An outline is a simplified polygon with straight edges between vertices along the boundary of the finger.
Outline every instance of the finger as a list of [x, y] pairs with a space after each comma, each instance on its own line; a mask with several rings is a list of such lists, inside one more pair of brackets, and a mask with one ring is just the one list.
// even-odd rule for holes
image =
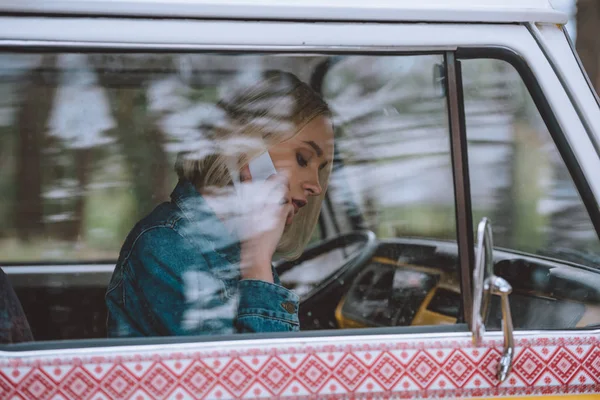
[[272, 181], [272, 185], [274, 185], [268, 193], [268, 197], [273, 201], [280, 204], [286, 204], [291, 202], [290, 190], [288, 186], [284, 185], [280, 181], [277, 183]]
[[285, 210], [283, 216], [283, 218], [284, 224], [291, 223], [294, 217], [294, 209], [292, 205], [290, 204], [286, 206], [285, 205]]
[[252, 178], [250, 170], [248, 164], [247, 164], [243, 166], [240, 171], [240, 180], [241, 182], [245, 182], [252, 181]]

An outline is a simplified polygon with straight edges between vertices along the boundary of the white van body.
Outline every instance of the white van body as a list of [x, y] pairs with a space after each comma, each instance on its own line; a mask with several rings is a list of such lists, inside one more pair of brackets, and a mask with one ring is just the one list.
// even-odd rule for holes
[[[514, 331], [515, 347], [511, 373], [500, 383], [495, 373], [503, 348], [503, 331], [486, 332], [480, 344], [473, 345], [468, 315], [466, 324], [417, 330], [318, 331], [291, 335], [197, 338], [170, 340], [85, 341], [51, 342], [0, 349], [0, 397], [49, 399], [162, 398], [424, 398], [566, 396], [595, 393], [600, 396], [600, 330], [596, 328], [563, 331], [530, 330]], [[30, 0], [4, 0], [0, 6], [0, 45], [5, 53], [38, 52], [170, 52], [380, 54], [433, 52], [459, 58], [470, 51], [490, 49], [514, 54], [530, 72], [563, 133], [598, 210], [600, 196], [600, 105], [563, 28], [569, 18], [544, 0], [374, 0], [370, 1], [302, 0], [281, 1], [263, 0], [172, 0], [59, 0], [50, 2]], [[67, 281], [74, 285], [101, 285], [109, 279], [115, 264], [57, 265], [2, 265], [16, 287], [36, 281], [52, 286]], [[467, 277], [470, 288], [466, 304], [478, 287]], [[469, 276], [468, 260], [462, 260], [461, 269]]]

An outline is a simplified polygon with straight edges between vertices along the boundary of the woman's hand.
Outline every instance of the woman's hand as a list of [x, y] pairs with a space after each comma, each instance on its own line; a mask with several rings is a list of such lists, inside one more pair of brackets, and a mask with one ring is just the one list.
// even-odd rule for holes
[[271, 268], [272, 258], [283, 233], [287, 221], [291, 222], [294, 214], [287, 178], [280, 174], [272, 176], [264, 182], [251, 182], [246, 181], [240, 185], [241, 210], [242, 214], [240, 231], [241, 249], [241, 273], [242, 279], [253, 279], [273, 282], [273, 276]]

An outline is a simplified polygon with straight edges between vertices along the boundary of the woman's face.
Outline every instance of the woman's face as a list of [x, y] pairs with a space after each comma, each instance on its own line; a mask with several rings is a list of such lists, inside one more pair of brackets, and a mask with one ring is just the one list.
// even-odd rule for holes
[[[319, 181], [319, 172], [323, 169], [328, 167], [333, 158], [333, 131], [332, 124], [329, 118], [325, 116], [320, 116], [314, 118], [308, 123], [292, 138], [270, 148], [269, 152], [276, 170], [286, 176], [289, 182], [290, 197], [294, 208], [294, 216], [303, 207], [307, 205], [309, 197], [320, 195], [324, 189], [324, 182]], [[286, 222], [286, 226], [292, 223], [293, 215]], [[248, 171], [246, 165], [242, 174]]]

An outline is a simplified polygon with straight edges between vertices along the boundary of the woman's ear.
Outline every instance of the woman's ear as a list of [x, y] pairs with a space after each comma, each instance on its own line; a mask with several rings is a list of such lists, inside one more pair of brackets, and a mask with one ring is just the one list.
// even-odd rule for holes
[[247, 181], [251, 181], [252, 179], [250, 171], [248, 164], [245, 164], [240, 170], [240, 181], [243, 182]]

